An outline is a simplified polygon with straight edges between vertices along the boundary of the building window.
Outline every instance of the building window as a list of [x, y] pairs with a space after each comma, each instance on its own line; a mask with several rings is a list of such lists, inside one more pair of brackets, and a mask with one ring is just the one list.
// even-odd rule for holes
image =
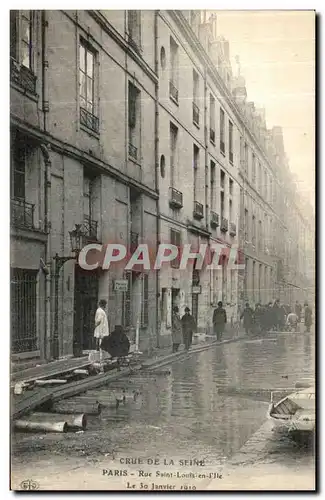
[[222, 220], [224, 217], [224, 199], [225, 199], [224, 195], [224, 191], [221, 191], [220, 194], [220, 215]]
[[232, 165], [233, 163], [233, 125], [231, 121], [229, 121], [229, 160]]
[[177, 44], [171, 36], [170, 38], [170, 86], [169, 90], [170, 92], [170, 96], [177, 104], [178, 102], [178, 46]]
[[256, 219], [254, 215], [252, 217], [252, 244], [255, 248], [256, 242]]
[[165, 178], [165, 156], [163, 155], [161, 155], [160, 162], [160, 173], [162, 178]]
[[245, 242], [247, 242], [249, 237], [248, 232], [249, 227], [248, 222], [248, 211], [246, 208], [244, 211], [244, 238]]
[[136, 50], [138, 51], [141, 47], [141, 11], [139, 10], [129, 10], [128, 13], [128, 28], [129, 42], [132, 47]]
[[233, 187], [234, 183], [232, 179], [229, 179], [229, 195], [232, 196], [233, 194]]
[[231, 223], [232, 221], [233, 214], [232, 211], [232, 201], [230, 198], [229, 203], [229, 219]]
[[252, 153], [252, 182], [254, 186], [256, 183], [256, 158], [254, 153]]
[[25, 183], [26, 161], [27, 153], [26, 149], [26, 145], [23, 139], [18, 134], [13, 142], [11, 149], [11, 198], [25, 200]]
[[177, 151], [177, 150], [178, 128], [170, 122], [170, 185], [171, 187], [175, 187], [175, 177], [177, 170], [177, 158], [178, 160]]
[[178, 249], [178, 254], [176, 258], [172, 261], [171, 262], [171, 267], [176, 268], [178, 268], [180, 263], [180, 255], [181, 239], [181, 232], [173, 229], [171, 229], [170, 232], [170, 238], [171, 244], [176, 246]]
[[244, 169], [247, 176], [248, 173], [248, 145], [245, 141], [244, 148]]
[[84, 175], [83, 191], [84, 209], [84, 229], [86, 233], [87, 237], [97, 240], [97, 236], [98, 222], [94, 220], [94, 212], [93, 208], [94, 202], [94, 178], [86, 175]]
[[98, 133], [99, 129], [99, 120], [95, 113], [97, 113], [95, 99], [95, 52], [86, 41], [82, 40], [81, 39], [79, 47], [79, 76], [80, 80], [79, 84], [80, 90], [80, 123], [91, 130]]
[[37, 342], [37, 318], [36, 314], [37, 292], [37, 270], [32, 270], [17, 268], [11, 269], [11, 284], [10, 288], [11, 300], [11, 347], [13, 353], [18, 353], [35, 351], [38, 347]]
[[129, 81], [128, 88], [128, 114], [129, 136], [129, 144], [128, 153], [131, 158], [135, 160], [139, 160], [140, 144], [140, 115], [141, 109], [140, 105], [141, 95], [140, 91]]
[[215, 100], [211, 93], [210, 95], [210, 140], [214, 145], [215, 143]]
[[222, 154], [225, 154], [225, 114], [222, 108], [220, 108], [220, 150]]
[[197, 201], [197, 195], [198, 195], [197, 191], [198, 177], [199, 171], [198, 173], [199, 167], [199, 148], [195, 145], [193, 145], [193, 174], [194, 178], [193, 187], [193, 193], [194, 201]]
[[199, 104], [199, 76], [197, 72], [193, 69], [193, 122], [195, 125], [199, 125], [200, 112], [198, 104]]
[[210, 209], [215, 212], [216, 196], [216, 169], [214, 161], [210, 161]]
[[148, 315], [149, 308], [149, 289], [148, 285], [149, 279], [148, 274], [143, 274], [142, 277], [142, 304], [141, 319], [141, 323], [142, 327], [148, 326], [149, 320], [148, 322], [149, 314]]

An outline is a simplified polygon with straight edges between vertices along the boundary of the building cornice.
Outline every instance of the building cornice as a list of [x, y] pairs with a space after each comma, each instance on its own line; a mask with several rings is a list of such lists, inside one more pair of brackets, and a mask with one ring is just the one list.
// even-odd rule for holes
[[11, 114], [10, 119], [10, 125], [18, 128], [28, 136], [33, 138], [40, 143], [45, 143], [50, 144], [52, 150], [60, 153], [75, 159], [81, 163], [87, 165], [97, 168], [101, 173], [106, 174], [126, 185], [132, 186], [156, 201], [159, 197], [159, 192], [152, 189], [136, 180], [109, 164], [93, 156], [86, 152], [81, 150], [54, 137], [50, 134], [30, 125], [30, 124]]

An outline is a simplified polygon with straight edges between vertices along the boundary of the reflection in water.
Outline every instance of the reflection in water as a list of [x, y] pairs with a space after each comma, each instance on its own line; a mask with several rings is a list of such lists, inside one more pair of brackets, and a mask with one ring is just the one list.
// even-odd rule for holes
[[[185, 450], [192, 455], [203, 450], [219, 461], [226, 457], [234, 454], [264, 422], [266, 418], [267, 403], [248, 399], [219, 394], [216, 385], [227, 385], [246, 388], [271, 388], [292, 386], [302, 377], [313, 376], [314, 371], [314, 345], [309, 336], [292, 334], [273, 336], [258, 343], [241, 342], [215, 347], [197, 354], [190, 355], [170, 365], [170, 375], [154, 375], [146, 378], [139, 373], [132, 377], [132, 388], [141, 387], [141, 396], [138, 401], [121, 406], [117, 412], [113, 409], [105, 409], [100, 422], [97, 418], [97, 430], [101, 430], [106, 426], [112, 427], [115, 415], [122, 419], [116, 425], [126, 425], [130, 433], [131, 424], [139, 435], [139, 440], [148, 439], [154, 449], [160, 452], [172, 449], [175, 456]], [[149, 438], [150, 433], [159, 433]], [[108, 386], [103, 392], [112, 390]]]

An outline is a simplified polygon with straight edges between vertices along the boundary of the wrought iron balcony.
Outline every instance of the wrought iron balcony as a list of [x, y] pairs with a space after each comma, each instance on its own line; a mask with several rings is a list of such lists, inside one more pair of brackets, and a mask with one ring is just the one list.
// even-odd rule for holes
[[169, 84], [169, 93], [171, 98], [178, 103], [178, 89], [177, 89], [172, 81], [170, 81]]
[[129, 143], [128, 153], [130, 157], [136, 160], [137, 160], [138, 154], [138, 150], [136, 146], [135, 146], [131, 143]]
[[230, 224], [230, 228], [229, 233], [231, 236], [235, 236], [236, 234], [236, 224], [232, 222]]
[[98, 228], [98, 222], [94, 220], [90, 219], [90, 217], [88, 216], [84, 216], [84, 222], [83, 227], [85, 234], [85, 236], [89, 239], [96, 241], [98, 240], [98, 234], [97, 236]]
[[36, 94], [36, 77], [32, 71], [27, 67], [22, 65], [14, 59], [12, 57], [10, 60], [10, 75], [11, 81], [17, 83], [21, 87], [27, 90], [33, 94]]
[[30, 229], [35, 229], [34, 222], [34, 214], [35, 204], [27, 203], [25, 200], [13, 199], [11, 201], [11, 225], [17, 227], [25, 228]]
[[87, 128], [97, 133], [99, 132], [99, 119], [93, 114], [89, 112], [89, 111], [82, 107], [80, 107], [80, 123]]
[[220, 230], [223, 232], [227, 232], [228, 230], [228, 219], [227, 219], [223, 217], [222, 216], [221, 221]]
[[221, 153], [225, 154], [225, 142], [221, 140], [220, 141], [220, 149]]
[[219, 226], [219, 214], [213, 211], [211, 211], [210, 216], [210, 225], [215, 228]]
[[199, 121], [200, 113], [199, 107], [193, 102], [193, 123], [197, 125], [199, 125]]
[[194, 201], [194, 204], [193, 217], [197, 219], [201, 219], [204, 217], [204, 213], [203, 204], [200, 203], [196, 201]]
[[210, 140], [214, 145], [215, 141], [215, 130], [211, 128], [210, 129]]
[[169, 205], [173, 208], [182, 208], [183, 206], [183, 193], [172, 187], [170, 187], [170, 192]]
[[138, 246], [138, 244], [139, 234], [131, 231], [130, 234], [130, 252], [133, 253], [134, 253]]

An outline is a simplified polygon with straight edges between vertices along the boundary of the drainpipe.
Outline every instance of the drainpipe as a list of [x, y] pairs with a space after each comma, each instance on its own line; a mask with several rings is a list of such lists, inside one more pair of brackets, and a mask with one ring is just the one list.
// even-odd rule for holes
[[[44, 161], [45, 166], [44, 179], [44, 194], [45, 192], [44, 201], [44, 229], [47, 234], [47, 239], [45, 247], [45, 262], [49, 269], [52, 269], [51, 248], [51, 174], [50, 145], [41, 144], [40, 146]], [[45, 359], [49, 360], [51, 355], [48, 351], [49, 342], [51, 335], [51, 276], [49, 273], [45, 273], [45, 334], [44, 343]]]
[[[209, 99], [208, 95], [207, 80], [207, 71], [205, 66], [204, 71], [204, 135], [205, 157], [205, 215], [206, 229], [209, 230], [210, 211], [209, 200], [209, 163], [208, 154], [209, 132], [207, 120], [208, 120], [208, 110], [207, 110]], [[209, 288], [209, 310], [213, 299], [212, 296], [213, 271], [211, 268], [209, 271], [209, 277], [210, 281]], [[206, 325], [206, 332], [209, 333], [210, 321], [209, 322], [210, 315], [209, 313]], [[208, 241], [208, 249], [210, 246], [210, 241]]]
[[[155, 180], [156, 190], [159, 194], [159, 83], [157, 82], [155, 86], [155, 166], [156, 164], [155, 173]], [[156, 270], [156, 340], [156, 347], [159, 348], [160, 328], [159, 313], [160, 281], [160, 270]], [[159, 66], [158, 57], [159, 52], [158, 43], [158, 18], [159, 10], [155, 10], [154, 30], [155, 46], [155, 71], [158, 77]], [[161, 231], [160, 222], [160, 202], [159, 195], [156, 203], [157, 218], [156, 216], [156, 240], [158, 246], [160, 243], [160, 235]]]
[[[44, 177], [44, 229], [47, 234], [47, 239], [45, 247], [45, 262], [49, 269], [52, 269], [51, 248], [51, 172], [50, 145], [41, 144], [40, 148], [43, 156], [45, 168]], [[49, 110], [48, 91], [48, 72], [47, 49], [47, 13], [44, 9], [42, 12], [42, 95], [43, 127], [45, 134], [47, 131], [47, 114]], [[49, 360], [51, 356], [48, 348], [51, 335], [51, 275], [45, 272], [45, 318], [44, 351], [45, 359]]]
[[47, 13], [45, 9], [42, 12], [42, 100], [43, 122], [43, 126], [44, 132], [47, 132], [47, 115], [49, 111], [48, 88], [48, 70], [47, 49], [48, 45], [47, 38], [48, 33], [47, 32], [48, 28]]

